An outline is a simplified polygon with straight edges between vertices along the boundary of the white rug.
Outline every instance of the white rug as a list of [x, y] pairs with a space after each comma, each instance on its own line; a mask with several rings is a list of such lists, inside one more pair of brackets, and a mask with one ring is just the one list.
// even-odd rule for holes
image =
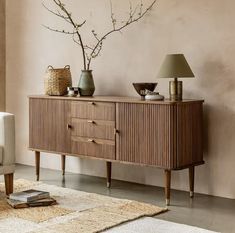
[[216, 233], [214, 232], [199, 228], [181, 224], [179, 224], [167, 221], [157, 219], [149, 217], [145, 217], [122, 225], [116, 227], [109, 230], [105, 231], [105, 233]]

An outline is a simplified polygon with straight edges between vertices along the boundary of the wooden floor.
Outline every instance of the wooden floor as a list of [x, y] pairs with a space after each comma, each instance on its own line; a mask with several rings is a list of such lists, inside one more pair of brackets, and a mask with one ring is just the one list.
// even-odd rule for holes
[[[179, 223], [196, 226], [207, 229], [220, 232], [235, 233], [235, 200], [204, 195], [196, 194], [193, 200], [189, 199], [189, 195], [187, 192], [172, 190], [172, 205], [169, 207], [170, 211], [155, 217], [157, 218]], [[46, 183], [74, 189], [88, 192], [92, 192], [100, 194], [114, 197], [131, 199], [151, 203], [160, 206], [164, 206], [165, 204], [163, 187], [161, 188], [114, 180], [112, 183], [112, 187], [110, 190], [106, 188], [106, 179], [78, 174], [66, 173], [65, 178], [63, 179], [60, 171], [45, 169], [41, 169], [41, 181]], [[24, 178], [30, 180], [35, 180], [35, 168], [33, 167], [22, 165], [17, 165], [16, 169], [15, 178]], [[3, 176], [0, 177], [1, 181], [3, 180]]]

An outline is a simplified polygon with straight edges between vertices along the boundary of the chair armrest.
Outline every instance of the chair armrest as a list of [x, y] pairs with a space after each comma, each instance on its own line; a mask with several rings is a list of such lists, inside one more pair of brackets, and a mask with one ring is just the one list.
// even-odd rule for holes
[[0, 145], [3, 149], [3, 154], [2, 165], [11, 165], [15, 163], [15, 119], [13, 114], [8, 113], [0, 112]]

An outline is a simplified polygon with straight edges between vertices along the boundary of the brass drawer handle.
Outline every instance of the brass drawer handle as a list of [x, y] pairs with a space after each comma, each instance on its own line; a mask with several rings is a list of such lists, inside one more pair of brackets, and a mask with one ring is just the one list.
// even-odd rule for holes
[[67, 130], [68, 130], [72, 129], [72, 125], [68, 124], [67, 125]]
[[95, 102], [88, 102], [88, 104], [95, 105]]
[[95, 121], [91, 120], [86, 121], [89, 123], [95, 124]]
[[88, 139], [88, 142], [93, 143], [95, 143], [95, 140], [91, 139]]
[[114, 128], [114, 134], [119, 134], [120, 132], [118, 129]]

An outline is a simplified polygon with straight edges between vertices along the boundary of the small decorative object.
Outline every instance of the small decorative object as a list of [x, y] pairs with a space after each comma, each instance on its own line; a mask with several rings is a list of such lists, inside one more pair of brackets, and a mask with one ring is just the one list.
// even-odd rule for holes
[[168, 54], [165, 59], [161, 67], [157, 77], [160, 78], [174, 78], [174, 81], [170, 81], [169, 86], [169, 88], [170, 100], [174, 101], [178, 101], [182, 100], [182, 96], [183, 82], [178, 80], [179, 76], [181, 78], [193, 78], [195, 77], [192, 71], [183, 54]]
[[133, 83], [133, 85], [138, 94], [140, 95], [142, 100], [144, 100], [147, 93], [146, 90], [148, 91], [152, 91], [150, 92], [154, 91], [158, 83]]
[[45, 26], [48, 29], [54, 32], [62, 33], [71, 36], [74, 42], [81, 48], [83, 64], [83, 70], [81, 75], [81, 79], [79, 83], [79, 90], [81, 96], [92, 96], [95, 90], [94, 85], [93, 78], [91, 72], [91, 61], [100, 55], [104, 41], [108, 37], [112, 34], [116, 32], [122, 32], [123, 29], [134, 23], [138, 21], [146, 15], [153, 7], [157, 0], [152, 0], [152, 2], [149, 6], [145, 8], [141, 0], [139, 5], [133, 7], [130, 2], [130, 6], [128, 16], [126, 20], [117, 20], [116, 16], [113, 12], [112, 1], [110, 1], [110, 14], [111, 18], [112, 28], [107, 31], [103, 35], [98, 33], [93, 29], [90, 31], [94, 41], [89, 44], [84, 42], [84, 36], [81, 29], [86, 23], [86, 20], [81, 20], [81, 22], [76, 22], [73, 17], [71, 11], [67, 9], [65, 4], [60, 0], [51, 0], [57, 8], [55, 11], [49, 8], [43, 3], [44, 8], [54, 15], [66, 21], [71, 27], [68, 29], [64, 29], [60, 30]]
[[160, 101], [164, 100], [164, 96], [160, 95], [159, 92], [156, 92], [146, 91], [147, 95], [146, 93], [145, 100], [155, 100]]
[[78, 87], [67, 87], [67, 92], [68, 92], [67, 96], [72, 97], [76, 97], [78, 94]]
[[81, 77], [80, 75], [80, 80], [78, 86], [79, 90], [79, 94], [82, 96], [92, 96], [94, 94], [95, 88], [94, 82], [93, 79], [92, 71], [90, 70], [82, 70]]
[[51, 66], [48, 66], [45, 76], [44, 81], [45, 94], [48, 95], [55, 96], [59, 96], [66, 95], [67, 93], [67, 87], [72, 86], [72, 79], [71, 77], [70, 66], [68, 65], [63, 68], [59, 68], [55, 69]]

